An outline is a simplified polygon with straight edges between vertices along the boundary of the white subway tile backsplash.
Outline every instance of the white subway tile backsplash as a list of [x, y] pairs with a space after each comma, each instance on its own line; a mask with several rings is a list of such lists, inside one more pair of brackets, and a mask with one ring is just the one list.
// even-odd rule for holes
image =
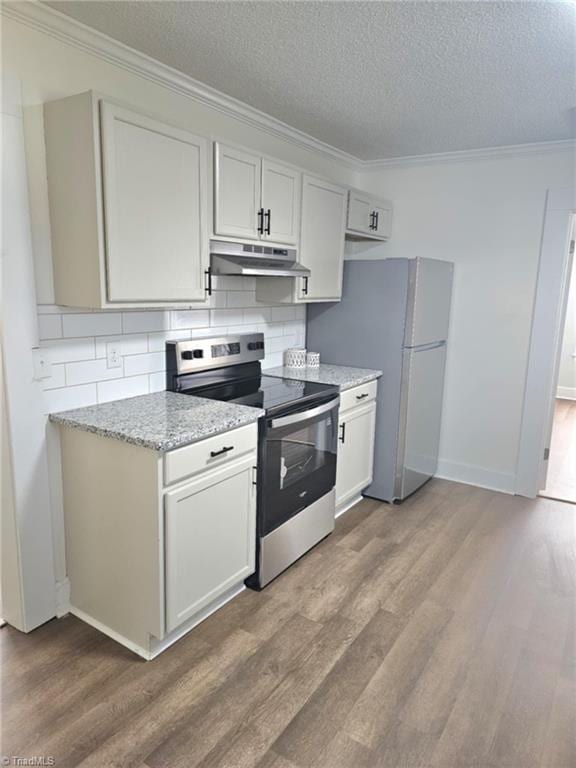
[[[305, 336], [305, 306], [268, 307], [255, 302], [255, 279], [238, 277], [216, 277], [214, 294], [204, 307], [176, 310], [96, 311], [57, 307], [53, 305], [39, 305], [38, 310], [42, 347], [52, 364], [52, 376], [42, 382], [47, 412], [69, 409], [129, 396], [165, 390], [165, 343], [167, 339], [196, 338], [244, 333], [265, 332], [267, 352], [263, 367], [282, 365], [284, 350], [291, 346], [303, 346]], [[107, 368], [107, 345], [111, 342], [119, 342], [123, 366], [118, 368]]]
[[271, 317], [272, 321], [289, 321], [297, 319], [296, 307], [292, 306], [285, 306], [280, 307], [273, 307], [271, 311], [272, 313]]
[[226, 291], [256, 291], [256, 278], [252, 277], [234, 276], [214, 276], [212, 279], [212, 286], [214, 289]]
[[81, 337], [103, 335], [112, 335], [122, 333], [122, 317], [120, 313], [116, 313], [94, 312], [95, 313], [67, 314], [62, 315], [63, 333], [64, 337]]
[[157, 372], [165, 369], [165, 351], [136, 355], [132, 355], [125, 358], [124, 363], [125, 376], [131, 376], [140, 374]]
[[224, 309], [210, 310], [210, 326], [217, 326], [238, 325], [243, 323], [243, 313], [241, 309], [232, 310]]
[[122, 367], [114, 368], [108, 368], [106, 359], [97, 359], [88, 361], [69, 363], [66, 364], [66, 381], [68, 386], [72, 386], [91, 382], [95, 382], [122, 377], [123, 373]]
[[116, 379], [97, 384], [97, 395], [99, 404], [113, 400], [136, 396], [149, 393], [149, 380], [148, 375], [136, 376]]
[[268, 323], [263, 326], [263, 330], [265, 334], [266, 339], [273, 338], [284, 335], [284, 323], [277, 322], [275, 323]]
[[122, 313], [122, 329], [123, 333], [131, 333], [150, 332], [166, 330], [170, 329], [170, 311], [148, 310], [146, 311], [128, 311]]
[[95, 383], [78, 386], [68, 386], [64, 388], [55, 389], [44, 392], [44, 401], [45, 413], [50, 413], [82, 407], [97, 403], [97, 388]]
[[66, 385], [65, 370], [65, 366], [62, 362], [62, 364], [51, 365], [51, 376], [48, 378], [41, 381], [42, 389], [48, 390], [67, 386]]
[[56, 341], [49, 341], [41, 344], [42, 349], [52, 364], [78, 361], [92, 359], [95, 357], [95, 341], [92, 336], [87, 338], [60, 339]]
[[148, 375], [149, 381], [149, 390], [151, 393], [154, 392], [164, 391], [166, 388], [166, 376], [165, 372], [156, 372]]
[[256, 303], [255, 291], [232, 291], [227, 294], [227, 308], [237, 308], [254, 307]]
[[255, 308], [245, 309], [243, 313], [244, 323], [266, 323], [271, 321], [272, 315], [272, 308], [261, 307], [263, 308]]
[[38, 315], [39, 338], [40, 340], [49, 339], [54, 339], [62, 337], [62, 315]]
[[204, 309], [200, 310], [175, 310], [171, 312], [171, 320], [170, 327], [175, 330], [180, 329], [188, 329], [200, 327], [204, 327], [210, 324], [210, 317], [209, 310]]
[[177, 331], [171, 331], [159, 333], [152, 333], [148, 334], [148, 351], [150, 352], [165, 351], [165, 345], [167, 340], [181, 340], [188, 339], [192, 336], [190, 330], [179, 330]]
[[107, 356], [107, 344], [117, 342], [120, 344], [120, 355], [127, 355], [143, 353], [148, 351], [148, 334], [122, 334], [124, 335], [96, 337], [96, 358], [102, 358]]

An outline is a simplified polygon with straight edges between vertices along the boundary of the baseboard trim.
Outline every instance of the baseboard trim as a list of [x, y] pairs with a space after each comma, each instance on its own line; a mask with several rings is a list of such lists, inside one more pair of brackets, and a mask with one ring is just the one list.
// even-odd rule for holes
[[435, 477], [465, 484], [475, 486], [513, 495], [515, 487], [515, 475], [508, 473], [502, 473], [480, 467], [479, 466], [445, 460], [441, 459], [438, 464], [438, 468]]
[[336, 519], [344, 514], [364, 498], [360, 493], [350, 501], [346, 503], [340, 508], [336, 510], [335, 517]]
[[114, 640], [147, 661], [151, 661], [190, 631], [246, 589], [244, 582], [233, 587], [207, 606], [197, 614], [161, 640], [151, 637], [149, 647], [146, 648], [132, 641], [109, 627], [85, 612], [71, 605], [68, 612]]
[[56, 614], [57, 618], [61, 618], [70, 612], [70, 582], [67, 576], [65, 579], [56, 583]]
[[559, 400], [560, 399], [576, 400], [576, 387], [566, 387], [558, 386], [556, 396]]

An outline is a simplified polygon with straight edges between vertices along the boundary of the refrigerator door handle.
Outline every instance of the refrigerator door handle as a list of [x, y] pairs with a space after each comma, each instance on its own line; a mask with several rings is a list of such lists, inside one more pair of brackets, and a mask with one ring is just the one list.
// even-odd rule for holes
[[444, 339], [443, 341], [433, 342], [427, 344], [412, 346], [406, 346], [403, 348], [407, 350], [420, 351], [426, 351], [431, 350], [442, 347], [446, 345], [446, 341]]

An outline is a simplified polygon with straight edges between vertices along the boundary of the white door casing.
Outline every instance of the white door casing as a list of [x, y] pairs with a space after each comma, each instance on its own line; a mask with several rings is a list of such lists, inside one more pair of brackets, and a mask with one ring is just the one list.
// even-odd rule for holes
[[573, 221], [576, 210], [576, 190], [567, 187], [547, 191], [537, 284], [532, 321], [532, 327], [516, 473], [515, 493], [533, 499], [545, 485], [547, 466], [545, 453], [549, 446], [552, 429], [553, 409], [557, 385], [560, 348], [567, 302], [570, 260], [570, 244], [573, 233]]

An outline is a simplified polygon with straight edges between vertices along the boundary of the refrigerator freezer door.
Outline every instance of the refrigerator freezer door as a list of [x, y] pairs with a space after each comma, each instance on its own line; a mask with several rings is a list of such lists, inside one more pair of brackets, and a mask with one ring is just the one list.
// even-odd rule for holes
[[449, 262], [424, 258], [418, 258], [410, 262], [410, 280], [404, 346], [413, 347], [447, 339], [451, 298], [453, 271], [453, 264]]
[[401, 422], [400, 427], [394, 496], [398, 499], [404, 499], [416, 490], [435, 474], [437, 467], [441, 420], [446, 352], [445, 343], [438, 343], [411, 350], [405, 348], [403, 356], [403, 364]]

